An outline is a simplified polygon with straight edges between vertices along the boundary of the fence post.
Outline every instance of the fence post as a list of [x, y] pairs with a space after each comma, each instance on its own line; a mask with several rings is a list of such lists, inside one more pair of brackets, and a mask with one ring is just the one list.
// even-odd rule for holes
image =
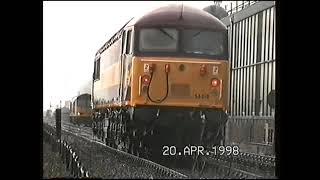
[[[256, 63], [260, 63], [262, 58], [261, 54], [262, 50], [262, 40], [263, 36], [262, 31], [262, 26], [263, 14], [261, 11], [258, 15], [258, 19], [257, 36], [257, 52]], [[255, 86], [256, 91], [255, 96], [255, 107], [254, 111], [256, 116], [258, 115], [259, 117], [259, 112], [261, 107], [260, 96], [260, 86], [261, 80], [260, 82], [261, 74], [261, 65], [257, 65], [256, 68], [256, 80], [257, 78], [256, 84], [256, 88]]]
[[58, 149], [59, 147], [59, 152], [61, 155], [61, 141], [60, 143], [61, 139], [61, 109], [57, 108], [59, 109], [56, 109], [56, 139], [58, 143], [59, 141], [58, 145], [59, 145]]
[[60, 140], [61, 140], [61, 109], [56, 109], [56, 138]]
[[238, 12], [238, 1], [236, 1], [236, 12]]

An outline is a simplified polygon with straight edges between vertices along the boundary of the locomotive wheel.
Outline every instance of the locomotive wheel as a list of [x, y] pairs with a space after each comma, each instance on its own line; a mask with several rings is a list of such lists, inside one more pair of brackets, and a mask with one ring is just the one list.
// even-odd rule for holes
[[206, 163], [205, 159], [201, 158], [200, 155], [194, 155], [192, 159], [193, 159], [193, 163], [192, 170], [193, 173], [198, 173], [200, 175], [203, 173]]
[[[144, 145], [142, 141], [140, 141], [138, 149], [139, 151], [140, 157], [147, 159], [149, 159], [149, 148], [148, 147]], [[140, 145], [141, 142], [141, 147]]]
[[132, 139], [131, 144], [131, 154], [133, 155], [137, 155], [137, 149], [136, 151], [137, 147], [136, 149], [136, 143], [134, 139]]
[[102, 129], [102, 137], [101, 138], [104, 143], [105, 137], [105, 133]]
[[136, 144], [136, 153], [138, 157], [143, 157], [143, 148], [141, 140], [138, 140]]
[[139, 148], [137, 148], [136, 151], [136, 155], [137, 157], [141, 157], [139, 152]]
[[[205, 160], [198, 154], [196, 154], [192, 156], [193, 161], [192, 172], [196, 173], [197, 171], [200, 175], [202, 173], [205, 166]], [[200, 144], [204, 144], [205, 136], [205, 134], [206, 120], [207, 122], [206, 117], [204, 113], [200, 112], [200, 117], [202, 124], [201, 132], [200, 134], [200, 138], [199, 140]]]
[[117, 145], [116, 132], [113, 137], [112, 143], [112, 147], [117, 149]]
[[145, 159], [149, 159], [150, 158], [149, 153], [149, 147], [148, 149], [145, 145], [144, 150], [144, 157]]
[[130, 152], [130, 144], [131, 142], [129, 137], [127, 136], [124, 142], [124, 148], [125, 152], [131, 153]]
[[134, 155], [134, 144], [135, 143], [131, 142], [130, 149], [130, 154]]
[[119, 147], [121, 143], [118, 139], [119, 138], [115, 137], [114, 144], [114, 145], [116, 149], [120, 149], [120, 147]]
[[97, 138], [100, 139], [100, 129], [98, 129], [97, 132]]
[[133, 150], [132, 154], [137, 156], [140, 157], [139, 149], [139, 145], [138, 141], [139, 143], [138, 139], [133, 139], [132, 148], [132, 152]]

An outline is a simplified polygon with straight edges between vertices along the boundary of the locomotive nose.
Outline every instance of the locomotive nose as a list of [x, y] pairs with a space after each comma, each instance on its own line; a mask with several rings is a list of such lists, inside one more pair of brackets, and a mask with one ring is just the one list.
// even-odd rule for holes
[[137, 61], [138, 77], [136, 80], [139, 101], [143, 104], [159, 104], [167, 106], [207, 107], [221, 107], [225, 100], [221, 91], [225, 91], [224, 86], [226, 77], [227, 62], [209, 60], [197, 59], [179, 58], [170, 60], [166, 58], [155, 58], [151, 57], [149, 58], [142, 58], [141, 61]]

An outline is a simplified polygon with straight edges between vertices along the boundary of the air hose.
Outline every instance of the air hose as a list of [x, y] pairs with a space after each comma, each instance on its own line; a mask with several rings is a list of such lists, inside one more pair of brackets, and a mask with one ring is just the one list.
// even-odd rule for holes
[[147, 88], [147, 95], [150, 101], [154, 103], [160, 103], [164, 101], [168, 96], [168, 91], [169, 87], [168, 82], [168, 72], [166, 72], [166, 82], [167, 86], [166, 91], [166, 95], [160, 100], [154, 100], [150, 97], [150, 93], [149, 88], [151, 85], [153, 76], [153, 72], [151, 72], [150, 82], [148, 87]]

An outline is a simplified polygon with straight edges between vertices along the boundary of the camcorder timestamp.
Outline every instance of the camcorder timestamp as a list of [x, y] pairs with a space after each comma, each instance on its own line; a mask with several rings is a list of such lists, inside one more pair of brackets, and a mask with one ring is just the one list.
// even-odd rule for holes
[[191, 146], [186, 146], [181, 150], [180, 150], [175, 146], [163, 146], [162, 151], [162, 155], [165, 156], [176, 156], [176, 155], [180, 156], [184, 156], [203, 155], [208, 155], [206, 156], [213, 155], [221, 155], [235, 156], [239, 155], [240, 151], [240, 150], [239, 146], [231, 146], [229, 145], [225, 146], [221, 145], [217, 146], [214, 146], [210, 149], [205, 149], [204, 146], [199, 146], [189, 145]]

